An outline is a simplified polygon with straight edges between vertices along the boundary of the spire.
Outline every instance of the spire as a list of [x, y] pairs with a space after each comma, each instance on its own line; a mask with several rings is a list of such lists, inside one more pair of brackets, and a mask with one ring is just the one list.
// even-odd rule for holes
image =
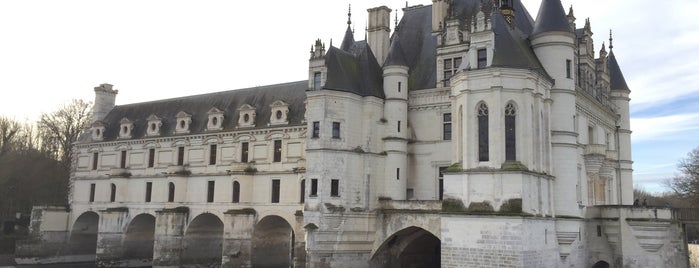
[[560, 0], [542, 0], [532, 34], [533, 35], [545, 32], [557, 31], [568, 32], [572, 32], [568, 19], [566, 15], [563, 7]]
[[602, 58], [606, 57], [607, 54], [606, 49], [605, 43], [603, 41], [602, 46], [602, 48], [600, 50], [600, 58]]
[[348, 26], [352, 24], [351, 21], [351, 4], [349, 4], [348, 11], [348, 20], [347, 22]]
[[394, 28], [397, 32], [398, 28], [398, 9], [395, 9], [395, 24]]
[[355, 42], [354, 37], [354, 32], [351, 26], [352, 26], [351, 19], [351, 3], [348, 10], [348, 14], [347, 29], [345, 35], [341, 44], [340, 49], [344, 50], [345, 51], [349, 51], [349, 50], [354, 43]]
[[613, 42], [612, 31], [610, 28], [609, 39], [609, 44], [610, 42], [609, 46], [610, 52], [612, 51], [613, 47]]

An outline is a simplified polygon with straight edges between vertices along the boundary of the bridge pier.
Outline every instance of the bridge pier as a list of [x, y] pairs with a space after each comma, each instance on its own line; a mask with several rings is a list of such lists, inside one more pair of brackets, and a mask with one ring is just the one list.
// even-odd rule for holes
[[241, 209], [239, 210], [231, 210], [224, 213], [224, 227], [222, 267], [242, 267], [240, 268], [252, 267], [252, 241], [253, 227], [255, 223], [256, 214], [253, 209]]
[[154, 248], [153, 263], [153, 267], [180, 267], [182, 258], [182, 245], [184, 236], [184, 232], [189, 212], [187, 208], [178, 208], [174, 209], [166, 209], [156, 212], [156, 222]]

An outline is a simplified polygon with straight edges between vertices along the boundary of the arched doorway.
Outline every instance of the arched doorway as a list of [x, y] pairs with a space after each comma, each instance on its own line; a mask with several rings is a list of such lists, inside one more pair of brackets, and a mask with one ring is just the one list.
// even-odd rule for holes
[[441, 261], [440, 240], [430, 232], [418, 227], [408, 227], [394, 234], [387, 238], [374, 254], [370, 262], [370, 267], [404, 268], [421, 267], [440, 267]]
[[96, 254], [96, 249], [98, 232], [99, 218], [99, 214], [89, 211], [80, 215], [76, 220], [71, 230], [67, 255], [92, 255]]
[[291, 267], [293, 255], [294, 234], [290, 224], [284, 218], [277, 216], [266, 216], [255, 225], [254, 230], [252, 244], [253, 242], [252, 263], [253, 267], [259, 268], [272, 267]]
[[123, 259], [128, 260], [132, 267], [137, 266], [152, 266], [155, 226], [155, 217], [148, 214], [141, 214], [132, 219], [132, 220], [127, 228], [123, 243], [124, 254]]
[[183, 243], [182, 263], [184, 266], [197, 267], [215, 267], [220, 266], [222, 259], [223, 223], [216, 215], [208, 213], [204, 213], [193, 219], [189, 224], [186, 231]]
[[604, 261], [599, 261], [593, 265], [592, 268], [608, 268], [610, 267], [609, 263], [608, 263]]

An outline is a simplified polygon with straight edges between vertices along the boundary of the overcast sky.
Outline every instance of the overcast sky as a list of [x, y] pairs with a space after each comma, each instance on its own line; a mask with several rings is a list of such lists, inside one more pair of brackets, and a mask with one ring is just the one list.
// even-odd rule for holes
[[[307, 79], [307, 67], [310, 47], [318, 37], [329, 45], [331, 38], [336, 46], [340, 44], [346, 28], [348, 1], [306, 0], [299, 1], [147, 0], [104, 1], [98, 0], [2, 0], [0, 4], [0, 106], [0, 114], [22, 121], [35, 121], [41, 113], [50, 112], [72, 99], [94, 100], [93, 86], [111, 82], [119, 92], [116, 105]], [[562, 0], [565, 9], [573, 5], [579, 28], [590, 17], [597, 52], [604, 41], [608, 47], [608, 31], [614, 30], [614, 52], [632, 92], [632, 133], [635, 184], [650, 191], [663, 191], [661, 181], [675, 174], [677, 161], [699, 145], [699, 63], [699, 23], [693, 12], [699, 9], [699, 1], [615, 0]], [[364, 39], [367, 8], [383, 5], [398, 10], [399, 18], [407, 2], [392, 0], [351, 0], [356, 40]], [[536, 19], [540, 0], [522, 0], [531, 15]], [[408, 1], [408, 5], [431, 4], [430, 0]]]

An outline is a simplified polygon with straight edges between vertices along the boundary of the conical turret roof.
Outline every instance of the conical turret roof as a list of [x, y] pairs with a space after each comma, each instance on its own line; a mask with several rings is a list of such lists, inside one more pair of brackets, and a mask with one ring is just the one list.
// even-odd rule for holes
[[614, 55], [613, 51], [610, 51], [608, 58], [608, 64], [610, 80], [610, 88], [613, 90], [630, 90], [626, 82], [622, 72]]
[[540, 8], [537, 16], [532, 34], [533, 35], [539, 34], [539, 33], [555, 31], [572, 32], [570, 25], [563, 7], [560, 0], [542, 0]]

